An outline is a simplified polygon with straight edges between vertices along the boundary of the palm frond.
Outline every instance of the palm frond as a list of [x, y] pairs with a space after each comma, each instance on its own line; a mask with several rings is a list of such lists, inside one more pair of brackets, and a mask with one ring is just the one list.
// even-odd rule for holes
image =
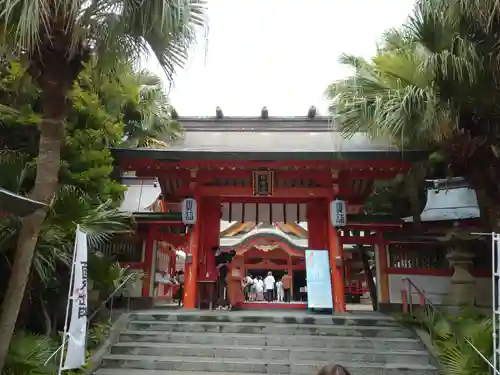
[[118, 2], [104, 1], [98, 2], [86, 12], [87, 16], [80, 21], [82, 30], [90, 26], [94, 30], [93, 37], [96, 48], [96, 55], [99, 59], [99, 63], [109, 67], [114, 66], [114, 62], [117, 58], [130, 61], [138, 61], [141, 56], [145, 56], [152, 51], [168, 77], [172, 78], [176, 67], [183, 66], [187, 59], [189, 49], [196, 38], [196, 31], [206, 26], [206, 9], [205, 2], [201, 0], [192, 0], [160, 1], [148, 0], [138, 3], [133, 0], [122, 0]]
[[457, 127], [449, 104], [442, 102], [437, 88], [434, 83], [434, 75], [432, 70], [424, 69], [420, 56], [405, 50], [398, 50], [384, 53], [373, 58], [372, 63], [363, 63], [353, 58], [349, 58], [350, 64], [355, 66], [355, 73], [350, 77], [330, 85], [327, 95], [332, 102], [330, 110], [340, 124], [340, 128], [345, 137], [349, 137], [358, 132], [365, 132], [374, 137], [391, 140], [395, 145], [402, 147], [425, 146], [443, 140]]
[[184, 65], [190, 48], [197, 36], [197, 31], [206, 27], [206, 3], [202, 0], [147, 0], [139, 2], [132, 0], [98, 0], [94, 1], [72, 0], [60, 0], [55, 5], [50, 0], [0, 0], [0, 23], [3, 27], [2, 39], [4, 46], [9, 46], [20, 55], [27, 55], [34, 59], [44, 56], [44, 51], [51, 45], [57, 44], [59, 48], [65, 49], [64, 53], [70, 62], [75, 58], [80, 59], [91, 52], [95, 66], [109, 72], [115, 68], [117, 61], [130, 61], [137, 62], [140, 58], [153, 52], [168, 77], [172, 78], [176, 68]]
[[89, 246], [96, 247], [110, 239], [112, 234], [121, 233], [129, 233], [133, 230], [132, 225], [133, 219], [130, 213], [122, 211], [115, 207], [113, 202], [110, 200], [102, 203], [93, 209], [88, 211], [87, 215], [83, 216], [79, 222], [82, 230], [87, 233], [87, 237]]
[[47, 224], [42, 229], [42, 230], [38, 240], [32, 266], [38, 281], [44, 284], [49, 283], [52, 277], [56, 274], [58, 266], [63, 265], [70, 266], [71, 264], [73, 247], [67, 232], [65, 229], [55, 225]]
[[44, 364], [59, 346], [49, 337], [20, 331], [16, 332], [11, 342], [4, 371], [4, 375], [47, 375], [57, 373], [57, 364], [55, 359]]
[[179, 122], [173, 120], [171, 115], [172, 107], [170, 106], [161, 81], [157, 76], [145, 71], [141, 71], [134, 76], [136, 84], [139, 88], [137, 95], [137, 101], [131, 105], [124, 118], [126, 139], [123, 145], [130, 147], [165, 148], [172, 142], [183, 136], [183, 129]]
[[24, 180], [26, 176], [29, 165], [28, 163], [29, 159], [28, 156], [20, 153], [7, 150], [2, 150], [0, 153], [0, 186], [15, 193], [21, 193]]

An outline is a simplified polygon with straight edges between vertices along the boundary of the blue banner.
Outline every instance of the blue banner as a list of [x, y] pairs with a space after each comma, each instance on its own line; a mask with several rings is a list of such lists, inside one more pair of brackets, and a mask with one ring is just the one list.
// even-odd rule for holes
[[309, 308], [322, 309], [332, 309], [333, 307], [331, 283], [331, 275], [330, 270], [329, 255], [327, 250], [305, 250], [306, 264], [306, 276], [307, 284], [308, 306]]

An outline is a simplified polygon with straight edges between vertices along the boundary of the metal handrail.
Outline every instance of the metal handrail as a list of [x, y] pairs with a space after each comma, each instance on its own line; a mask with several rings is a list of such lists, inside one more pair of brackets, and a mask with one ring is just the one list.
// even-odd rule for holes
[[[412, 288], [423, 298], [424, 304], [429, 306], [442, 318], [447, 321], [448, 319], [446, 315], [434, 304], [430, 300], [422, 290], [418, 287], [415, 284], [410, 278], [405, 277], [401, 280], [408, 282], [408, 286], [407, 293], [408, 291], [407, 302], [410, 316], [413, 316], [413, 307], [412, 292]], [[467, 337], [463, 337], [464, 341], [468, 344], [493, 371], [493, 374], [500, 375], [500, 373], [495, 367], [474, 345]], [[454, 336], [458, 336], [454, 332], [453, 333]]]
[[[92, 320], [105, 306], [124, 286], [128, 281], [130, 281], [133, 276], [135, 276], [134, 273], [131, 273], [118, 285], [108, 297], [105, 301], [103, 301], [97, 309], [93, 311], [93, 313], [88, 316], [87, 321], [87, 329], [89, 324]], [[63, 342], [49, 357], [45, 362], [44, 365], [45, 366], [60, 352], [63, 347], [68, 341], [68, 337], [65, 337]], [[127, 306], [127, 310], [130, 311], [130, 296], [128, 296]], [[112, 314], [112, 307], [111, 312]]]
[[[88, 317], [88, 322], [90, 322], [106, 305], [123, 287], [128, 281], [130, 281], [133, 276], [135, 276], [134, 273], [131, 273], [120, 283], [108, 297], [105, 301], [103, 301], [99, 307]], [[129, 310], [130, 304], [130, 296], [128, 296], [128, 303], [127, 305]]]

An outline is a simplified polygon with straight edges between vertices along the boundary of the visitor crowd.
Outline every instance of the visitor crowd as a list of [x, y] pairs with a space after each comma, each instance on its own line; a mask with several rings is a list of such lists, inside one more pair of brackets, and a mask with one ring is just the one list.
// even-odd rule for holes
[[243, 280], [243, 285], [245, 297], [245, 300], [252, 302], [257, 301], [278, 302], [291, 302], [291, 291], [292, 281], [291, 276], [287, 273], [280, 279], [276, 279], [273, 275], [271, 271], [269, 271], [264, 279], [260, 276], [253, 277], [249, 273]]
[[[268, 272], [266, 277], [258, 276], [254, 277], [250, 274], [244, 275], [242, 259], [238, 258], [234, 258], [237, 253], [233, 250], [224, 251], [215, 246], [212, 250], [214, 253], [217, 272], [216, 290], [217, 304], [217, 309], [238, 309], [244, 301], [254, 302], [261, 301], [290, 303], [292, 298], [292, 278], [286, 271], [283, 277], [276, 279], [271, 271]], [[180, 307], [182, 305], [184, 290], [184, 271], [178, 271], [173, 278], [164, 272], [157, 272], [155, 276], [155, 285], [157, 289], [159, 285], [172, 287], [173, 285], [177, 285], [173, 299], [177, 299]]]

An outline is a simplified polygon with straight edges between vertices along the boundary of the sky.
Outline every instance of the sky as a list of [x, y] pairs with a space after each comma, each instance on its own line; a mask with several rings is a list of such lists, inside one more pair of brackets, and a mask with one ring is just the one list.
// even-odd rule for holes
[[[342, 53], [359, 55], [369, 58], [375, 51], [377, 41], [384, 30], [402, 24], [410, 12], [415, 0], [208, 0], [209, 31], [206, 40], [202, 32], [192, 51], [185, 67], [177, 72], [170, 89], [170, 99], [180, 116], [214, 116], [216, 106], [220, 106], [225, 116], [258, 116], [262, 107], [267, 106], [270, 116], [305, 116], [310, 105], [316, 106], [320, 114], [327, 114], [328, 103], [323, 95], [328, 84], [349, 74], [349, 70], [337, 62]], [[145, 61], [145, 67], [165, 77], [153, 57]]]

